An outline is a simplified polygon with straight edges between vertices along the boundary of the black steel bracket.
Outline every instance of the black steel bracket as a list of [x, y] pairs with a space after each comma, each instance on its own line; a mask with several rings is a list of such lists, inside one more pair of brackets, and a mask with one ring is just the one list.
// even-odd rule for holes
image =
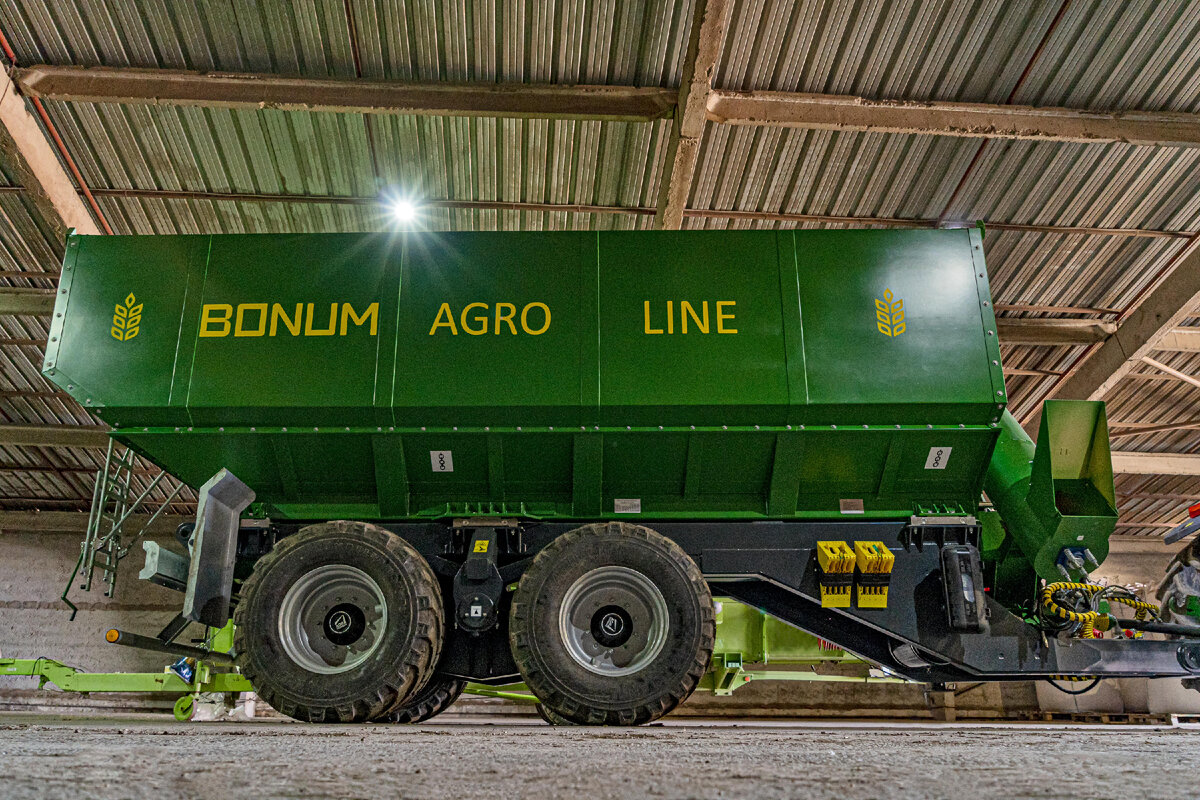
[[499, 531], [493, 527], [470, 528], [466, 558], [454, 577], [453, 590], [456, 624], [459, 628], [476, 634], [495, 628], [499, 622], [498, 609], [505, 584], [497, 566]]

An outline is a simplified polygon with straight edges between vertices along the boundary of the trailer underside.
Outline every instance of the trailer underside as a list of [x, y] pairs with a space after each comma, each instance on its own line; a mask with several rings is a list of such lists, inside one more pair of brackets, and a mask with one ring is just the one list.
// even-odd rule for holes
[[[669, 522], [639, 521], [677, 544], [695, 560], [716, 594], [731, 596], [909, 679], [933, 684], [967, 680], [1023, 680], [1054, 677], [1187, 677], [1200, 675], [1200, 640], [1092, 639], [1059, 639], [1042, 632], [988, 596], [983, 614], [986, 631], [955, 630], [947, 610], [947, 589], [940, 556], [945, 545], [977, 548], [978, 527], [973, 524], [913, 525], [909, 522]], [[821, 605], [817, 541], [882, 541], [897, 552], [886, 608], [826, 608]], [[517, 675], [503, 624], [483, 633], [448, 628], [443, 671], [475, 682], [504, 682]], [[404, 538], [425, 556], [441, 579], [446, 598], [454, 595], [454, 578], [462, 566], [464, 534], [442, 523], [386, 523], [382, 526]], [[579, 525], [568, 523], [531, 523], [520, 527], [518, 536], [506, 536], [497, 567], [506, 587], [517, 580], [534, 554], [552, 540]], [[508, 609], [502, 596], [497, 617], [505, 620]]]

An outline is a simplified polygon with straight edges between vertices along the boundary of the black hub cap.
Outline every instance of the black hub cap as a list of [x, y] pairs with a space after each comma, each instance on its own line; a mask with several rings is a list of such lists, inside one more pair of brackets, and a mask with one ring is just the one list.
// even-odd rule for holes
[[591, 633], [596, 642], [605, 647], [619, 647], [627, 642], [633, 633], [632, 620], [629, 614], [622, 607], [610, 605], [598, 609], [593, 616], [591, 623]]
[[323, 629], [325, 636], [333, 643], [340, 646], [347, 646], [354, 643], [362, 636], [366, 626], [366, 618], [364, 613], [358, 606], [348, 603], [344, 603], [331, 608], [324, 620]]

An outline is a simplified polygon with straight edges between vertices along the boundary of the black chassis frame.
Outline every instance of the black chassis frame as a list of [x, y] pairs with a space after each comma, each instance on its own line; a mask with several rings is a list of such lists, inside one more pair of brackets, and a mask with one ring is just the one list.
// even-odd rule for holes
[[[716, 595], [727, 596], [753, 606], [909, 680], [940, 685], [956, 682], [1108, 677], [1200, 677], [1200, 639], [1147, 640], [1060, 639], [1029, 624], [988, 596], [986, 600], [987, 630], [980, 632], [957, 630], [950, 625], [942, 575], [941, 548], [951, 544], [977, 545], [978, 527], [970, 524], [915, 526], [905, 521], [692, 521], [631, 519], [673, 540], [695, 559]], [[501, 684], [520, 678], [508, 644], [507, 621], [513, 586], [540, 548], [583, 523], [523, 521], [516, 527], [494, 528], [497, 567], [505, 587], [496, 609], [498, 624], [489, 631], [473, 632], [455, 624], [454, 580], [462, 565], [474, 532], [494, 524], [482, 519], [455, 527], [446, 521], [378, 523], [411, 543], [429, 562], [441, 581], [448, 626], [439, 673], [482, 683]], [[820, 601], [817, 541], [882, 541], [896, 553], [887, 608], [823, 608]], [[279, 521], [272, 525], [277, 537], [290, 535], [309, 523]]]

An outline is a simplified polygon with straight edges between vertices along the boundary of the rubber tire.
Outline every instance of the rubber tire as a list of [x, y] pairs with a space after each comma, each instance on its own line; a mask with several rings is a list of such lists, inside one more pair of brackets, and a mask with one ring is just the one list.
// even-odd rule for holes
[[[385, 716], [428, 681], [441, 652], [444, 622], [440, 585], [425, 559], [402, 538], [378, 526], [352, 521], [336, 521], [309, 526], [284, 539], [255, 564], [252, 576], [244, 583], [235, 613], [235, 662], [263, 700], [284, 715], [308, 722], [362, 722]], [[363, 570], [378, 583], [388, 604], [389, 626], [373, 656], [350, 672], [334, 675], [315, 674], [292, 661], [281, 645], [278, 633], [278, 615], [286, 590], [302, 575], [325, 564], [347, 564]]]
[[435, 676], [428, 681], [426, 685], [400, 704], [385, 717], [386, 721], [397, 724], [414, 724], [423, 722], [445, 711], [462, 695], [466, 685], [466, 681], [453, 678], [440, 678]]
[[534, 706], [540, 718], [548, 724], [554, 726], [573, 726], [577, 723], [570, 721], [545, 707], [540, 701]]
[[[635, 725], [648, 723], [666, 714], [689, 696], [710, 666], [715, 636], [715, 614], [710, 589], [695, 562], [671, 540], [643, 526], [613, 522], [594, 524], [564, 533], [539, 553], [521, 579], [513, 598], [509, 630], [512, 654], [523, 679], [548, 712], [580, 725]], [[560, 636], [558, 617], [561, 600], [574, 581], [588, 571], [608, 564], [633, 568], [650, 578], [663, 594], [668, 606], [669, 629], [665, 645], [655, 660], [633, 675], [614, 677], [598, 675], [583, 668], [570, 656]]]

